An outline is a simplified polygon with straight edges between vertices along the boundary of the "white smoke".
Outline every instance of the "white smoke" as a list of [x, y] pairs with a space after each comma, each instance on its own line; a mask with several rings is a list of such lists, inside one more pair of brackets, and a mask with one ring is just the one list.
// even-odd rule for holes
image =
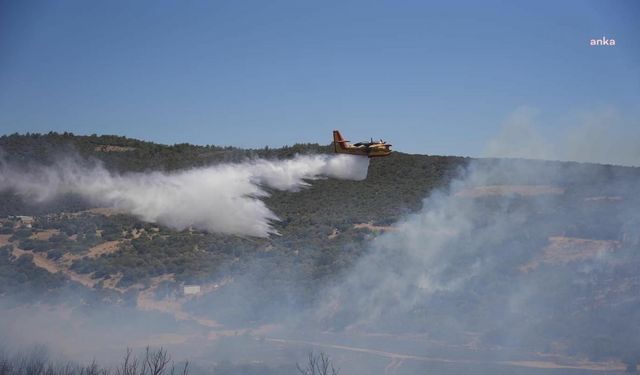
[[637, 120], [625, 118], [616, 110], [612, 108], [607, 108], [595, 110], [575, 116], [568, 116], [567, 120], [568, 132], [564, 133], [560, 131], [544, 136], [540, 130], [540, 123], [537, 117], [538, 111], [528, 107], [520, 107], [510, 114], [504, 123], [500, 132], [487, 146], [484, 156], [493, 157], [499, 157], [556, 160], [585, 162], [632, 166], [640, 166], [640, 134]]
[[[574, 350], [594, 355], [592, 347], [574, 338], [582, 334], [593, 337], [596, 332], [605, 332], [617, 356], [624, 347], [638, 348], [637, 331], [628, 336], [624, 321], [638, 322], [637, 300], [627, 298], [638, 291], [637, 283], [619, 297], [609, 295], [612, 306], [593, 308], [593, 289], [611, 290], [626, 282], [623, 275], [611, 276], [615, 257], [617, 262], [630, 261], [632, 252], [620, 250], [637, 246], [640, 201], [636, 198], [640, 180], [639, 169], [620, 167], [614, 170], [605, 166], [514, 160], [473, 160], [447, 187], [434, 191], [424, 200], [422, 209], [395, 224], [391, 230], [378, 236], [371, 242], [370, 249], [343, 278], [327, 289], [312, 313], [317, 320], [333, 326], [345, 327], [346, 332], [388, 332], [410, 334], [426, 331], [432, 339], [450, 343], [469, 343], [469, 332], [481, 333], [478, 343], [515, 348], [526, 347], [552, 351], [545, 340], [566, 340]], [[576, 250], [585, 257], [579, 261], [538, 264], [555, 238], [575, 238]], [[589, 243], [608, 242], [616, 251], [600, 249], [598, 254], [587, 256]], [[613, 203], [591, 204], [590, 196], [616, 197], [626, 203], [618, 206]], [[569, 309], [573, 316], [560, 323], [549, 316], [563, 317]], [[613, 212], [619, 217], [600, 219]], [[588, 288], [577, 287], [577, 283], [587, 283]], [[589, 268], [599, 268], [591, 277]], [[559, 333], [555, 324], [562, 325], [564, 330]], [[607, 281], [597, 278], [607, 274]]]
[[107, 206], [133, 215], [145, 221], [158, 223], [180, 230], [191, 227], [212, 232], [264, 237], [276, 232], [269, 223], [279, 218], [260, 200], [268, 195], [263, 186], [279, 190], [296, 191], [308, 185], [307, 181], [326, 177], [355, 180], [366, 179], [369, 158], [344, 155], [297, 156], [288, 160], [266, 160], [262, 159], [233, 164], [223, 164], [171, 173], [156, 172], [119, 174], [110, 172], [98, 164], [89, 165], [70, 159], [62, 160], [50, 166], [37, 166], [25, 171], [4, 163], [0, 164], [0, 191], [11, 190], [27, 198], [40, 202], [47, 201], [66, 193], [78, 194], [96, 204]]

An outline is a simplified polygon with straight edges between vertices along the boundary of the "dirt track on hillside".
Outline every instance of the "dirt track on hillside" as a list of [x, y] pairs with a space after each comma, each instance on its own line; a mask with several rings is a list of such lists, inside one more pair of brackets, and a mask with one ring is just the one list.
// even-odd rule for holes
[[45, 270], [51, 273], [56, 273], [60, 272], [70, 279], [83, 285], [89, 288], [93, 288], [97, 281], [92, 279], [90, 275], [84, 275], [78, 274], [68, 269], [61, 267], [52, 260], [49, 259], [44, 255], [40, 253], [35, 253], [31, 251], [23, 250], [15, 247], [12, 254], [17, 258], [25, 254], [31, 254], [33, 257], [33, 262], [36, 266]]
[[188, 297], [178, 297], [174, 296], [158, 300], [154, 296], [157, 289], [162, 281], [174, 281], [174, 274], [166, 274], [158, 277], [152, 278], [150, 287], [138, 293], [137, 304], [137, 309], [145, 311], [159, 311], [174, 316], [177, 320], [190, 321], [194, 321], [207, 328], [221, 328], [221, 325], [213, 320], [198, 316], [193, 315], [187, 312], [183, 309], [183, 305], [188, 299]]
[[497, 365], [517, 367], [545, 369], [568, 369], [598, 371], [624, 371], [626, 367], [622, 363], [616, 362], [599, 362], [581, 361], [567, 362], [562, 364], [546, 361], [525, 360], [521, 361], [485, 361], [443, 358], [441, 357], [419, 356], [366, 348], [309, 341], [272, 338], [266, 338], [265, 341], [288, 345], [304, 345], [348, 351], [373, 355], [389, 358], [391, 362], [385, 369], [386, 373], [393, 374], [401, 366], [403, 361], [411, 360], [425, 362], [433, 362], [457, 364], [484, 365]]

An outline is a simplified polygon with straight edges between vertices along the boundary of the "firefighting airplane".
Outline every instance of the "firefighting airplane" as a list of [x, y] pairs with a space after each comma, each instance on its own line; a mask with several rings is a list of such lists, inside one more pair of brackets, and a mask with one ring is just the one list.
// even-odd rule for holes
[[361, 142], [351, 145], [348, 141], [344, 139], [338, 130], [333, 130], [333, 138], [334, 152], [339, 153], [366, 156], [370, 158], [375, 157], [382, 157], [389, 156], [391, 152], [390, 148], [392, 145], [385, 142], [382, 139], [378, 142], [374, 142], [372, 138], [370, 142]]

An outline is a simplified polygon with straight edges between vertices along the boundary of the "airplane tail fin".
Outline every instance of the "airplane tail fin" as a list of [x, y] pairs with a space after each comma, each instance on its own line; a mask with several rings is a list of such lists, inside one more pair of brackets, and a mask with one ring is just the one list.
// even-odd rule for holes
[[334, 150], [336, 153], [347, 148], [347, 143], [348, 141], [344, 139], [338, 130], [334, 130], [333, 132], [333, 136]]

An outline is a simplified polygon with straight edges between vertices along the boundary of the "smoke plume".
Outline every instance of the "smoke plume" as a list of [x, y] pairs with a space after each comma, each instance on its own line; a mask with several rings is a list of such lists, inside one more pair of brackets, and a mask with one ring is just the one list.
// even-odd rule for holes
[[39, 202], [47, 201], [68, 193], [78, 194], [95, 204], [110, 207], [133, 215], [147, 222], [159, 223], [178, 230], [191, 227], [212, 232], [265, 237], [275, 232], [269, 223], [279, 218], [260, 200], [268, 195], [264, 187], [280, 190], [296, 191], [309, 185], [307, 181], [326, 177], [342, 179], [361, 180], [367, 178], [368, 158], [343, 155], [313, 155], [309, 156], [297, 156], [288, 160], [267, 160], [261, 159], [234, 164], [223, 164], [171, 173], [155, 172], [118, 174], [109, 171], [100, 164], [66, 158], [50, 166], [34, 166], [25, 171], [6, 163], [0, 164], [0, 191], [11, 190], [24, 197]]
[[[395, 225], [394, 230], [377, 237], [372, 243], [369, 253], [338, 283], [328, 291], [316, 308], [317, 319], [358, 332], [385, 331], [404, 333], [428, 332], [432, 338], [462, 345], [472, 342], [518, 350], [541, 351], [567, 355], [578, 352], [591, 358], [626, 357], [640, 346], [637, 336], [638, 330], [629, 326], [640, 321], [636, 308], [638, 287], [631, 265], [635, 262], [639, 237], [640, 205], [636, 192], [640, 187], [640, 171], [635, 168], [620, 168], [615, 171], [605, 166], [521, 160], [475, 160], [448, 187], [435, 191], [424, 200], [423, 208]], [[570, 347], [565, 351], [552, 346], [553, 341]], [[486, 353], [483, 360], [497, 355]]]
[[632, 166], [640, 166], [640, 137], [637, 120], [629, 120], [612, 108], [601, 109], [575, 116], [568, 121], [573, 124], [568, 132], [557, 131], [553, 132], [547, 131], [545, 137], [540, 130], [542, 124], [537, 117], [538, 111], [528, 107], [520, 107], [513, 112], [504, 123], [500, 132], [486, 147], [485, 155], [491, 157], [502, 157], [586, 162]]

